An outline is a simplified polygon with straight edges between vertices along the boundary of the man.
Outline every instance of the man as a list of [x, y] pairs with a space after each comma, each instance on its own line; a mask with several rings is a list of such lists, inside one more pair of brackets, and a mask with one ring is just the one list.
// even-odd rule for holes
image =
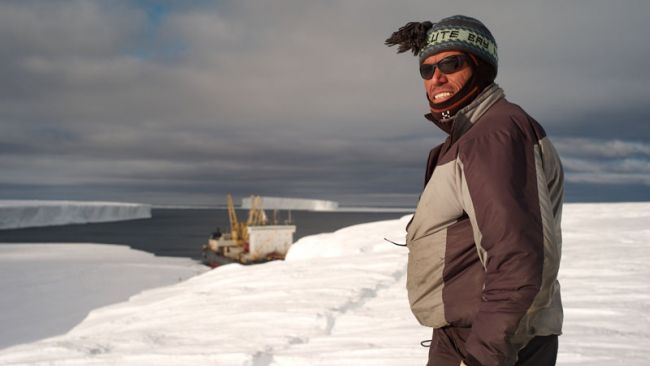
[[560, 221], [563, 196], [563, 172], [558, 155], [541, 126], [518, 106], [507, 101], [501, 88], [494, 83], [498, 68], [496, 43], [490, 31], [478, 20], [464, 16], [451, 16], [438, 22], [408, 23], [385, 41], [388, 46], [399, 45], [398, 52], [412, 51], [418, 58], [430, 110], [426, 117], [450, 136], [430, 152], [425, 177], [425, 185], [413, 218], [407, 227], [408, 263], [407, 291], [412, 311], [420, 323], [433, 328], [428, 365], [457, 366], [463, 362], [469, 366], [554, 365], [557, 353], [557, 337], [561, 332], [563, 316], [557, 275], [559, 267], [561, 247]]

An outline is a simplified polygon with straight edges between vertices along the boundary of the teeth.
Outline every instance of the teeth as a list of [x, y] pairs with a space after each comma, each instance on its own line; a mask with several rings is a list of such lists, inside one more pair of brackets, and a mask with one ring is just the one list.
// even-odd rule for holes
[[452, 93], [448, 92], [442, 92], [444, 93], [440, 93], [434, 96], [434, 99], [438, 99], [448, 97], [452, 95]]

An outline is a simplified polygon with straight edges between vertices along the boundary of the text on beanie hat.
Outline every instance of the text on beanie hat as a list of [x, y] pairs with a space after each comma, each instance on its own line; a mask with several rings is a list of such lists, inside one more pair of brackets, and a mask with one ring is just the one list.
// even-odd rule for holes
[[435, 24], [428, 30], [426, 38], [426, 44], [419, 53], [419, 59], [420, 63], [430, 56], [444, 51], [455, 50], [463, 51], [472, 53], [479, 57], [494, 68], [495, 75], [498, 67], [497, 43], [491, 33], [483, 23], [476, 19], [470, 17], [459, 15], [450, 17], [445, 18]]

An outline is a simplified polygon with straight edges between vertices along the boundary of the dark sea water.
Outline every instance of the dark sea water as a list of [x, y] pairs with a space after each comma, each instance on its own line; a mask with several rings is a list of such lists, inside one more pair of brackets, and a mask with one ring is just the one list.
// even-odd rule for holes
[[[106, 223], [81, 224], [5, 230], [0, 230], [0, 244], [5, 243], [90, 243], [123, 244], [161, 256], [175, 256], [201, 259], [201, 246], [206, 243], [209, 235], [218, 227], [224, 232], [229, 232], [229, 223], [226, 209], [152, 209], [152, 218]], [[330, 232], [347, 226], [367, 222], [396, 219], [408, 214], [408, 212], [329, 212], [291, 211], [293, 222], [297, 227], [294, 241], [306, 236], [326, 232]], [[282, 212], [282, 219], [286, 218], [286, 212]], [[239, 213], [239, 219], [244, 220], [242, 213]]]

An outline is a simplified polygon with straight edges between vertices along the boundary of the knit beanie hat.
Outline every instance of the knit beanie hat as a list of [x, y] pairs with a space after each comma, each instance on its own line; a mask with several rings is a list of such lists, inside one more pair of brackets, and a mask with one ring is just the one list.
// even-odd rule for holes
[[495, 77], [498, 69], [498, 59], [496, 42], [492, 34], [483, 23], [476, 19], [471, 17], [460, 15], [457, 15], [445, 18], [436, 23], [427, 31], [425, 42], [418, 55], [420, 63], [432, 55], [445, 51], [454, 50], [464, 51], [474, 54], [493, 67]]

